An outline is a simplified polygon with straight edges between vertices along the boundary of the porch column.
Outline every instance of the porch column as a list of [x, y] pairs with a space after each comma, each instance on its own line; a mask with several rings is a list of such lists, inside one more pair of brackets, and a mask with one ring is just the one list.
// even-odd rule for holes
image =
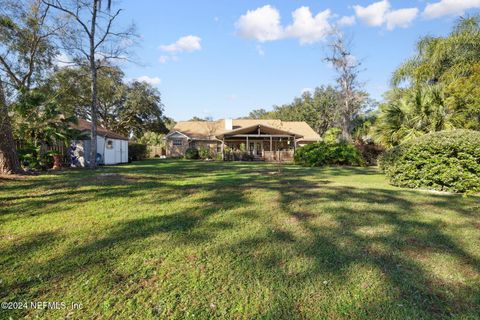
[[248, 153], [249, 154], [250, 154], [249, 141], [248, 136], [246, 136], [246, 149]]
[[222, 157], [222, 161], [226, 160], [225, 159], [225, 155], [224, 150], [225, 148], [224, 143], [225, 145], [225, 140], [223, 136], [222, 141], [221, 147]]
[[270, 134], [270, 152], [274, 151], [273, 150], [273, 146], [272, 137]]

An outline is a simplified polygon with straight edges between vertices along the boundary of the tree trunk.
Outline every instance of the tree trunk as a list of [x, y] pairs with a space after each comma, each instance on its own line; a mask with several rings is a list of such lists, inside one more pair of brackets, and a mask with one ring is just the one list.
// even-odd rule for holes
[[97, 11], [98, 0], [94, 0], [93, 5], [91, 25], [90, 36], [90, 57], [91, 85], [91, 127], [91, 134], [90, 157], [90, 168], [95, 169], [97, 165], [96, 161], [97, 147], [97, 102], [97, 68], [95, 58], [95, 34]]
[[351, 142], [350, 127], [349, 104], [349, 102], [347, 96], [345, 99], [344, 106], [345, 110], [343, 110], [342, 115], [342, 127], [341, 140], [345, 142]]
[[15, 142], [13, 137], [12, 128], [9, 115], [8, 114], [8, 107], [6, 101], [4, 89], [2, 80], [0, 78], [0, 174], [10, 174], [19, 173], [22, 171], [16, 150]]

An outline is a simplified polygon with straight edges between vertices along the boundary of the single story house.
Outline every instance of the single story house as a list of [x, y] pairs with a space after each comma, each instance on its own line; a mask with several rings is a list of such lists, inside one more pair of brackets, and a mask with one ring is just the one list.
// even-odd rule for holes
[[183, 157], [187, 148], [191, 147], [200, 148], [208, 148], [213, 156], [221, 153], [224, 160], [226, 150], [244, 150], [257, 160], [274, 161], [292, 161], [295, 149], [300, 146], [320, 141], [320, 137], [306, 122], [294, 121], [283, 121], [276, 119], [223, 119], [215, 121], [179, 121], [172, 130], [166, 136], [166, 157]]
[[[128, 138], [105, 128], [97, 125], [97, 163], [107, 165], [123, 163], [128, 163]], [[91, 139], [86, 140], [78, 140], [72, 141], [72, 151], [78, 162], [78, 165], [83, 167], [88, 165], [89, 153], [90, 155]], [[90, 136], [92, 124], [88, 121], [81, 119], [79, 119], [77, 124], [72, 126], [80, 131], [85, 136]]]

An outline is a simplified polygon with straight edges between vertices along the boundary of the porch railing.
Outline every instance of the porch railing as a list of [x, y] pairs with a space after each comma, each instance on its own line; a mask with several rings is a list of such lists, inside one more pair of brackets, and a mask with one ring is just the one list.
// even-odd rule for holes
[[294, 151], [292, 150], [284, 150], [282, 151], [264, 151], [264, 160], [267, 161], [271, 161], [290, 162], [294, 160]]

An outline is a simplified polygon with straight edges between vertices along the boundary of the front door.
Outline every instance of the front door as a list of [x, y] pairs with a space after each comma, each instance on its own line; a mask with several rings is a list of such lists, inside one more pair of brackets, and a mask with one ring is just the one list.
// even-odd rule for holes
[[255, 145], [255, 155], [261, 157], [262, 155], [262, 149], [263, 143], [261, 142], [256, 142]]

